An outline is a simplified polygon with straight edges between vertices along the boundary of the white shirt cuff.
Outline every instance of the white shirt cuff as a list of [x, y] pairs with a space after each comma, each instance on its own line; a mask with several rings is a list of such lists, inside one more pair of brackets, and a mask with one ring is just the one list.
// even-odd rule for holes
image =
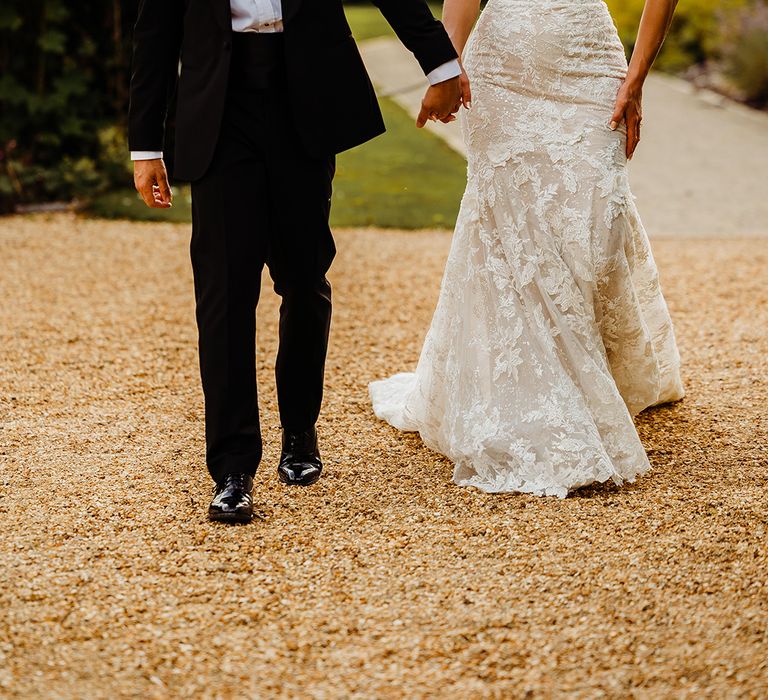
[[461, 67], [457, 58], [438, 67], [429, 73], [427, 76], [430, 85], [435, 85], [461, 75]]
[[131, 151], [131, 161], [158, 159], [163, 157], [163, 153], [155, 151]]

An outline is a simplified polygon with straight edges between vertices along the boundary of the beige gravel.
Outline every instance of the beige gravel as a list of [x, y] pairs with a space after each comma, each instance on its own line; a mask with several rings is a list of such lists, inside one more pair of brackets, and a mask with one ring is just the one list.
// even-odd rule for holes
[[0, 219], [0, 696], [62, 698], [214, 698], [257, 697], [358, 698], [609, 697], [764, 697], [768, 680], [767, 491], [768, 240], [660, 240], [654, 245], [681, 344], [689, 397], [680, 404], [643, 414], [637, 422], [655, 470], [630, 487], [595, 487], [565, 501], [516, 495], [490, 496], [452, 486], [448, 462], [374, 419], [368, 404], [366, 382], [413, 365], [432, 311], [450, 236], [444, 233], [341, 232], [333, 277], [337, 305], [321, 434], [328, 473], [315, 488], [290, 491], [275, 479], [278, 433], [272, 374], [275, 341], [276, 298], [267, 293], [260, 310], [259, 364], [267, 449], [254, 494], [263, 518], [244, 528], [209, 524], [204, 516], [211, 488], [202, 461], [202, 424], [186, 226], [109, 223], [60, 216]]

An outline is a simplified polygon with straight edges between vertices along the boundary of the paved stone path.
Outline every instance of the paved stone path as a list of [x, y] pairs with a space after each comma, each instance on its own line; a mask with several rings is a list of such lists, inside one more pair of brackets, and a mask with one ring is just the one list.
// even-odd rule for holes
[[[643, 140], [631, 165], [632, 184], [646, 228], [652, 236], [717, 237], [768, 236], [768, 115], [736, 105], [707, 92], [697, 93], [686, 82], [659, 74], [651, 74], [645, 89]], [[383, 37], [363, 42], [362, 49], [367, 66], [382, 94], [390, 96], [415, 117], [418, 112], [425, 85], [423, 74], [412, 56], [393, 38]], [[450, 125], [430, 124], [429, 129], [442, 137], [461, 154], [465, 150], [458, 121]]]

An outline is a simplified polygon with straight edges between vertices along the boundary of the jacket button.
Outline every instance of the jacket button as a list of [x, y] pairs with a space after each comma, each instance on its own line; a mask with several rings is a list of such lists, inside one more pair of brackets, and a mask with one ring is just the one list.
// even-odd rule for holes
[[230, 50], [231, 46], [231, 42], [228, 40], [224, 42], [224, 46], [223, 44], [225, 50]]

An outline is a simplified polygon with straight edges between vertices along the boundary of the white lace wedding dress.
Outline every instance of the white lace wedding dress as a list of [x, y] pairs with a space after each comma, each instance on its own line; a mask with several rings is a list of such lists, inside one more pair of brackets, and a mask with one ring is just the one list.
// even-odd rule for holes
[[627, 180], [624, 125], [614, 132], [607, 128], [616, 95], [628, 65], [608, 9], [602, 0], [489, 0], [466, 48], [465, 65], [474, 89], [472, 110], [464, 113], [464, 133], [468, 146], [468, 182], [448, 259], [437, 308], [415, 373], [399, 374], [369, 386], [376, 415], [402, 430], [419, 432], [425, 444], [455, 462], [454, 482], [491, 492], [513, 491], [564, 497], [570, 490], [598, 481], [630, 482], [650, 466], [631, 417], [647, 407], [683, 397], [678, 351], [648, 240], [638, 216]]

